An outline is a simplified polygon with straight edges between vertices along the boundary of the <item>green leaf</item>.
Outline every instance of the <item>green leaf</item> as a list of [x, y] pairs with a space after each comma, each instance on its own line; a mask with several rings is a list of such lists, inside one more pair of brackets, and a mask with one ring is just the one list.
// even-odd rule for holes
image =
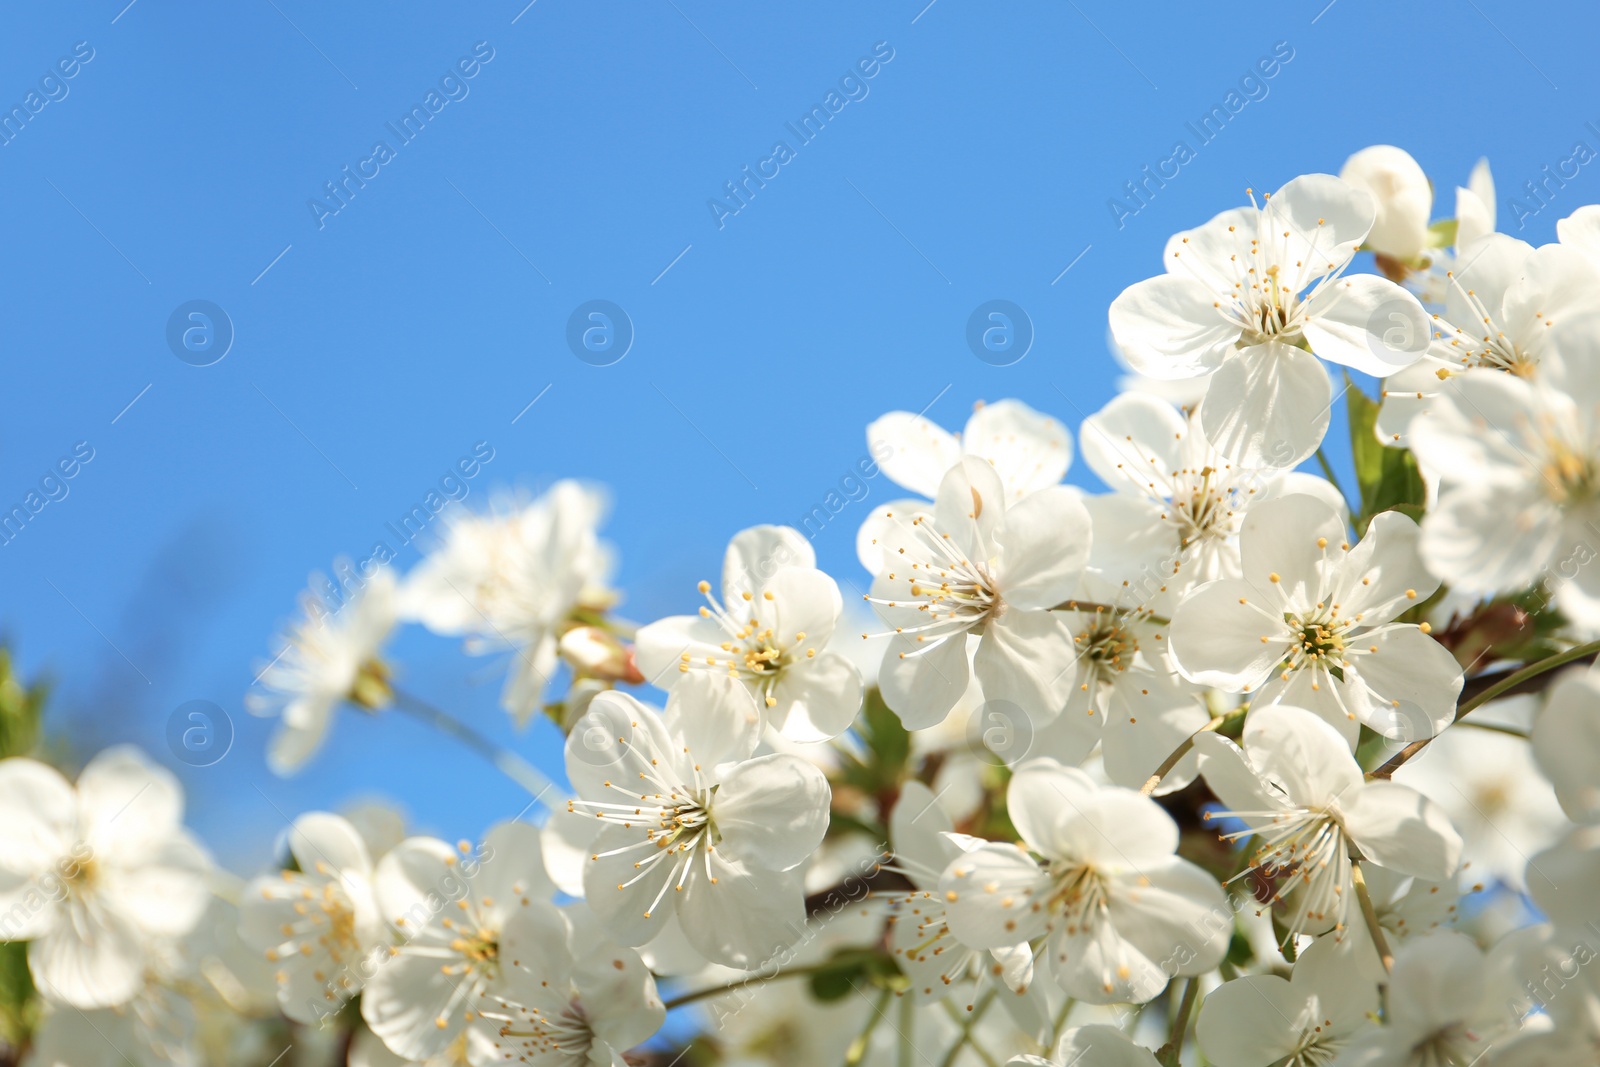
[[1444, 219], [1432, 223], [1428, 228], [1428, 243], [1430, 247], [1439, 248], [1455, 246], [1458, 233], [1458, 219]]
[[17, 1048], [24, 1048], [37, 1021], [38, 1005], [26, 958], [27, 945], [23, 942], [0, 943], [0, 1055], [5, 1045]]
[[0, 758], [25, 755], [33, 752], [39, 737], [43, 709], [48, 687], [38, 682], [25, 687], [14, 672], [9, 650], [0, 647]]
[[904, 768], [910, 754], [910, 736], [898, 717], [885, 703], [879, 690], [875, 687], [866, 694], [863, 709], [863, 737], [877, 758], [877, 762], [884, 771], [893, 773], [895, 779]]
[[1360, 497], [1358, 513], [1353, 520], [1357, 534], [1363, 535], [1373, 516], [1383, 511], [1398, 510], [1418, 521], [1422, 516], [1426, 500], [1426, 491], [1413, 455], [1406, 449], [1385, 445], [1377, 435], [1376, 422], [1380, 408], [1379, 403], [1366, 395], [1346, 376], [1348, 387], [1346, 397], [1352, 455]]
[[855, 949], [846, 949], [837, 953], [820, 969], [811, 975], [809, 983], [812, 994], [819, 1000], [825, 1002], [842, 1000], [853, 993], [871, 986], [887, 987], [904, 981], [896, 964], [882, 953]]

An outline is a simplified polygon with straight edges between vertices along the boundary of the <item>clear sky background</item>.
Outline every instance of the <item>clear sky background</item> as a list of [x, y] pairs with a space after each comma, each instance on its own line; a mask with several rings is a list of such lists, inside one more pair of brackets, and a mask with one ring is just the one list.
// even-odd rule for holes
[[[1600, 151], [1600, 18], [1592, 2], [1317, 0], [1231, 9], [1199, 4], [888, 2], [757, 5], [684, 0], [314, 4], [301, 0], [63, 2], [10, 6], [0, 36], [0, 106], [53, 96], [0, 146], [0, 336], [6, 399], [0, 425], [0, 503], [8, 510], [81, 441], [94, 456], [0, 554], [0, 623], [27, 668], [58, 680], [51, 725], [83, 758], [105, 743], [131, 739], [176, 766], [191, 795], [191, 822], [237, 870], [262, 862], [286, 815], [378, 794], [400, 802], [421, 829], [468, 838], [523, 806], [518, 792], [464, 751], [401, 718], [342, 715], [326, 751], [296, 779], [273, 779], [261, 758], [270, 724], [245, 714], [242, 698], [309, 573], [386, 540], [407, 566], [417, 555], [389, 531], [480, 440], [494, 449], [467, 501], [572, 475], [608, 483], [627, 614], [642, 620], [692, 608], [694, 580], [716, 574], [727, 536], [750, 523], [797, 521], [865, 455], [864, 424], [890, 408], [913, 409], [958, 429], [975, 400], [1017, 396], [1076, 427], [1116, 390], [1105, 340], [1107, 305], [1124, 286], [1156, 272], [1166, 237], [1305, 171], [1336, 171], [1351, 151], [1384, 141], [1408, 148], [1438, 183], [1443, 216], [1477, 158], [1492, 161], [1502, 228], [1538, 244], [1553, 240], [1555, 220], [1600, 196], [1600, 163], [1590, 163], [1518, 230], [1508, 200], [1585, 144]], [[497, 707], [498, 665], [465, 657], [449, 642], [412, 631], [393, 644], [407, 683], [556, 771], [559, 734], [543, 723], [518, 737]], [[206, 769], [178, 765], [164, 739], [173, 709], [196, 698], [225, 707], [238, 733], [230, 755]], [[1002, 368], [978, 360], [963, 337], [972, 309], [993, 298], [1024, 308], [1036, 335], [1026, 358]], [[602, 368], [576, 358], [565, 337], [573, 309], [597, 298], [624, 308], [636, 335], [626, 358]], [[201, 368], [177, 359], [165, 337], [173, 311], [195, 299], [221, 307], [235, 334], [226, 358]], [[861, 515], [895, 489], [880, 477], [813, 540], [823, 567], [859, 583], [852, 539]], [[1107, 202], [1183, 140], [1195, 156], [1120, 228]], [[781, 142], [794, 153], [735, 215], [707, 206]], [[787, 129], [833, 91], [851, 99], [808, 144]], [[449, 100], [409, 144], [388, 129], [432, 91]], [[1233, 91], [1248, 102], [1204, 145], [1189, 126]], [[345, 167], [372, 175], [342, 207], [324, 193]], [[440, 80], [479, 45], [493, 57], [460, 83]], [[73, 77], [39, 86], [82, 41]], [[874, 49], [893, 58], [840, 89]], [[1275, 50], [1293, 58], [1240, 87]], [[366, 165], [381, 139], [394, 158]]]

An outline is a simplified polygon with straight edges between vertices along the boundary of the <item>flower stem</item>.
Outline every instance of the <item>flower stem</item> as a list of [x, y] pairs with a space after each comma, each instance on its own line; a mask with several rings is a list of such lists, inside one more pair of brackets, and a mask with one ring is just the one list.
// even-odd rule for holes
[[1196, 739], [1202, 734], [1216, 730], [1231, 719], [1244, 713], [1237, 709], [1215, 717], [1206, 724], [1179, 744], [1158, 767], [1142, 786], [1140, 792], [1147, 796], [1151, 795], [1161, 782], [1193, 747]]
[[880, 1021], [886, 1018], [884, 1009], [892, 996], [892, 990], [887, 988], [882, 991], [864, 1030], [852, 1041], [847, 1050], [844, 1063], [846, 1067], [858, 1067], [864, 1058], [869, 1046], [871, 1037]]
[[1188, 1028], [1188, 1023], [1199, 988], [1199, 979], [1192, 977], [1187, 980], [1184, 991], [1173, 1015], [1167, 1043], [1156, 1054], [1159, 1061], [1174, 1067], [1179, 1064], [1184, 1038]]
[[490, 762], [498, 770], [527, 791], [550, 810], [567, 796], [549, 778], [519, 755], [497, 744], [476, 730], [436, 706], [395, 688], [392, 692], [392, 706], [456, 739]]
[[[1553, 655], [1529, 665], [1509, 675], [1458, 706], [1454, 718], [1458, 722], [1473, 711], [1509, 691], [1532, 679], [1566, 664], [1586, 657], [1600, 651], [1600, 641], [1593, 641]], [[1434, 739], [1425, 738], [1409, 744], [1397, 754], [1378, 768], [1368, 774], [1369, 778], [1390, 778], [1394, 771], [1412, 758]]]
[[1344, 500], [1349, 500], [1322, 448], [1320, 446], [1316, 449], [1315, 456], [1325, 477]]
[[1380, 923], [1379, 923], [1361, 865], [1361, 859], [1352, 855], [1351, 862], [1353, 883], [1367, 928], [1387, 974], [1393, 972], [1393, 956]]
[[[960, 1021], [961, 1030], [957, 1039], [941, 1062], [941, 1067], [953, 1067], [962, 1048], [972, 1041], [972, 1030], [993, 1001], [998, 991], [997, 988], [991, 988], [983, 994], [966, 1018]], [[978, 1049], [980, 1056], [984, 1054]]]
[[775, 971], [769, 974], [758, 974], [730, 984], [712, 986], [679, 995], [664, 1001], [664, 1008], [669, 1011], [681, 1006], [735, 991], [748, 986], [762, 984], [775, 980], [812, 975], [837, 966], [832, 960], [821, 963]]

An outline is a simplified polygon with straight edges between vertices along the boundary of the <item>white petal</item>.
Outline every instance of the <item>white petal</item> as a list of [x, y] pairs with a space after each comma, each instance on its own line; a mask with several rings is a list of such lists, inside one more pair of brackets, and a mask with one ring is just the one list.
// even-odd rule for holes
[[909, 730], [925, 729], [943, 722], [967, 689], [970, 678], [970, 668], [964, 635], [957, 634], [929, 647], [928, 643], [919, 643], [911, 636], [899, 635], [890, 640], [879, 675], [882, 698]]
[[1190, 378], [1218, 369], [1239, 335], [1238, 327], [1225, 319], [1218, 310], [1219, 293], [1202, 282], [1189, 277], [1170, 274], [1150, 278], [1128, 287], [1113, 301], [1109, 311], [1111, 331], [1132, 370], [1162, 380]]
[[1585, 254], [1592, 264], [1600, 267], [1600, 204], [1582, 206], [1556, 224], [1557, 234], [1562, 244], [1570, 246]]
[[446, 1013], [460, 980], [444, 973], [439, 958], [401, 953], [384, 961], [364, 986], [360, 1011], [367, 1024], [392, 1052], [409, 1061], [424, 1061], [445, 1051], [464, 1025], [464, 1010], [471, 1010], [475, 1005], [470, 999]]
[[753, 869], [786, 870], [799, 864], [815, 852], [827, 830], [831, 792], [826, 779], [814, 765], [794, 755], [780, 754], [759, 757], [743, 762], [724, 775], [713, 803], [713, 818], [723, 838], [721, 847], [727, 857]]
[[863, 682], [855, 666], [842, 655], [824, 652], [813, 659], [800, 662], [786, 669], [773, 694], [778, 703], [768, 710], [769, 716], [787, 739], [803, 743], [828, 740], [848, 730], [861, 706], [863, 695]]
[[937, 493], [940, 482], [948, 470], [958, 462], [962, 453], [961, 445], [954, 436], [922, 416], [903, 411], [892, 411], [867, 426], [868, 449], [876, 459], [880, 468], [892, 481], [911, 491], [930, 498]]
[[1251, 763], [1266, 779], [1279, 785], [1293, 802], [1300, 806], [1320, 808], [1360, 787], [1363, 774], [1339, 733], [1325, 721], [1307, 710], [1286, 705], [1251, 708], [1247, 717], [1243, 739]]
[[1158, 1067], [1158, 1062], [1150, 1051], [1136, 1044], [1115, 1027], [1107, 1025], [1089, 1025], [1071, 1029], [1065, 1032], [1056, 1046], [1054, 1060], [1056, 1064], [1065, 1065], [1082, 1063], [1084, 1067]]
[[659, 1030], [665, 1019], [665, 1009], [657, 991], [654, 978], [635, 952], [600, 940], [586, 939], [577, 944], [577, 969], [575, 980], [586, 1017], [597, 1039], [616, 1052], [625, 1052], [646, 1041]]
[[1217, 878], [1189, 861], [1170, 855], [1158, 859], [1143, 858], [1119, 878], [1109, 900], [1109, 915], [1119, 934], [1157, 964], [1166, 975], [1201, 975], [1215, 969], [1225, 955], [1234, 929], [1234, 913]]
[[1196, 1026], [1196, 1037], [1207, 1059], [1221, 1067], [1267, 1067], [1297, 1051], [1300, 1038], [1299, 1025], [1306, 1017], [1307, 999], [1291, 988], [1289, 981], [1274, 975], [1245, 975], [1224, 983], [1205, 997]]
[[1065, 475], [1072, 459], [1072, 438], [1064, 425], [1054, 418], [1038, 412], [1017, 400], [1003, 400], [978, 408], [967, 422], [961, 443], [965, 453], [989, 460], [1005, 485], [1008, 502], [1014, 503], [1029, 493], [1058, 484]]
[[1264, 502], [1251, 508], [1241, 528], [1241, 556], [1245, 579], [1265, 594], [1276, 594], [1302, 610], [1308, 610], [1330, 591], [1324, 579], [1344, 563], [1347, 538], [1342, 517], [1321, 498], [1305, 495], [1292, 495]]
[[127, 1002], [142, 985], [145, 957], [137, 932], [114, 912], [104, 908], [92, 915], [80, 905], [72, 904], [72, 920], [60, 923], [29, 946], [28, 961], [36, 986], [48, 997], [85, 1009], [110, 1007]]
[[1375, 202], [1376, 216], [1366, 243], [1376, 251], [1404, 262], [1411, 262], [1424, 250], [1433, 198], [1432, 188], [1423, 170], [1409, 153], [1390, 145], [1375, 145], [1356, 152], [1346, 162], [1340, 172], [1341, 179], [1369, 193]]
[[1460, 664], [1443, 645], [1414, 626], [1406, 625], [1372, 634], [1356, 634], [1350, 639], [1365, 649], [1378, 649], [1358, 657], [1346, 672], [1350, 709], [1364, 724], [1390, 738], [1408, 742], [1431, 736], [1445, 729], [1453, 720], [1464, 677]]
[[901, 499], [874, 507], [857, 532], [856, 543], [857, 555], [863, 566], [870, 574], [877, 576], [886, 568], [887, 560], [882, 545], [901, 527], [903, 519], [930, 508], [926, 501]]
[[1246, 467], [1291, 468], [1310, 456], [1320, 444], [1329, 424], [1332, 392], [1327, 373], [1315, 356], [1281, 342], [1275, 341], [1236, 351], [1218, 366], [1201, 412], [1201, 424], [1206, 436], [1223, 455]]
[[736, 534], [729, 544], [724, 561], [721, 587], [724, 603], [737, 613], [737, 604], [745, 593], [756, 595], [780, 568], [790, 566], [809, 568], [815, 566], [815, 556], [808, 539], [798, 531], [787, 526], [763, 525], [749, 528]]
[[1396, 783], [1379, 780], [1367, 784], [1343, 802], [1344, 823], [1352, 841], [1375, 863], [1398, 873], [1411, 875], [1433, 881], [1442, 881], [1454, 875], [1459, 865], [1463, 841], [1441, 808], [1415, 791]]
[[1433, 331], [1432, 321], [1414, 295], [1395, 283], [1375, 275], [1354, 274], [1330, 283], [1311, 301], [1303, 331], [1316, 356], [1381, 378], [1416, 363], [1429, 349]]
[[1090, 516], [1075, 491], [1064, 487], [1050, 487], [1033, 493], [1006, 511], [1003, 523], [994, 534], [1000, 548], [998, 568], [1002, 595], [1010, 610], [1047, 610], [1065, 601], [1072, 592], [1089, 557], [1091, 545]]
[[1173, 662], [1187, 679], [1200, 685], [1215, 686], [1234, 693], [1257, 688], [1288, 651], [1288, 635], [1251, 583], [1241, 580], [1226, 579], [1200, 586], [1185, 597], [1174, 613], [1168, 633]]
[[1438, 579], [1427, 571], [1420, 553], [1421, 529], [1413, 519], [1399, 512], [1383, 512], [1373, 517], [1362, 540], [1344, 556], [1334, 600], [1343, 615], [1350, 617], [1360, 615], [1364, 626], [1375, 626], [1391, 620], [1412, 606], [1427, 599], [1438, 587]]
[[962, 944], [977, 948], [1004, 948], [1039, 935], [1045, 928], [1046, 917], [1042, 908], [1037, 912], [1030, 906], [1036, 897], [1042, 904], [1050, 886], [1046, 873], [1017, 846], [991, 842], [952, 861], [940, 879], [938, 893], [947, 900], [947, 919], [951, 931]]
[[697, 615], [667, 617], [640, 628], [635, 641], [636, 665], [649, 683], [668, 689], [675, 685], [680, 675], [678, 668], [684, 653], [688, 653], [693, 661], [703, 662], [707, 655], [721, 660], [725, 655], [719, 647], [729, 637], [718, 624], [711, 620]]
[[77, 785], [81, 815], [92, 846], [106, 855], [137, 857], [142, 850], [156, 845], [171, 835], [181, 824], [183, 807], [182, 789], [170, 771], [156, 764], [133, 745], [120, 745], [102, 751], [82, 769]]
[[1006, 503], [1003, 484], [994, 469], [984, 460], [968, 456], [952, 467], [941, 482], [934, 509], [938, 534], [947, 537], [957, 552], [975, 561], [985, 561], [993, 554], [994, 532], [1004, 520]]
[[365, 878], [371, 871], [371, 862], [364, 842], [348, 821], [339, 816], [323, 812], [310, 812], [301, 815], [295, 820], [288, 839], [289, 847], [300, 869], [307, 872], [318, 871], [333, 877], [348, 872]]
[[760, 739], [761, 713], [755, 698], [739, 678], [714, 670], [694, 670], [682, 675], [670, 693], [663, 721], [671, 732], [681, 738], [687, 752], [686, 757], [707, 767], [727, 761], [746, 758], [754, 751]]
[[1540, 769], [1553, 784], [1564, 811], [1573, 821], [1591, 824], [1600, 823], [1600, 690], [1586, 669], [1576, 668], [1563, 673], [1551, 688], [1544, 708], [1535, 721], [1532, 732], [1532, 752]]
[[1075, 683], [1075, 662], [1077, 654], [1067, 622], [1054, 612], [1011, 610], [988, 622], [972, 666], [988, 702], [1002, 701], [1016, 706], [1031, 722], [1042, 723], [1053, 719], [1065, 706]]
[[805, 932], [804, 896], [800, 872], [759, 872], [731, 862], [715, 864], [717, 882], [709, 882], [703, 864], [691, 864], [677, 907], [680, 922], [691, 945], [711, 962], [753, 971], [782, 950], [794, 944]]
[[1189, 422], [1172, 405], [1148, 394], [1125, 392], [1117, 396], [1102, 409], [1085, 419], [1080, 430], [1080, 442], [1085, 461], [1111, 489], [1145, 496], [1153, 482], [1160, 495], [1166, 495], [1172, 473], [1186, 466], [1183, 439], [1190, 431]]

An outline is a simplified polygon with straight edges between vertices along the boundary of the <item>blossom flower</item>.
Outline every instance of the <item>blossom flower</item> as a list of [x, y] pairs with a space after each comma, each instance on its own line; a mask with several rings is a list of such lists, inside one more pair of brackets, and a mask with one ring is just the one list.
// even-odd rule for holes
[[1063, 486], [1038, 490], [1013, 505], [1007, 503], [998, 473], [985, 461], [969, 457], [945, 474], [932, 510], [898, 515], [883, 535], [883, 562], [869, 597], [893, 631], [878, 680], [885, 700], [910, 730], [941, 723], [966, 689], [969, 675], [965, 635], [981, 636], [973, 666], [987, 699], [1009, 701], [1043, 723], [1056, 716], [1068, 701], [1075, 679], [1072, 639], [1067, 624], [1050, 610], [1071, 594], [1089, 554], [1090, 520], [1076, 494]]
[[664, 1022], [665, 1012], [652, 976], [635, 952], [617, 945], [580, 903], [561, 910], [544, 901], [529, 901], [514, 925], [506, 928], [498, 948], [505, 961], [501, 980], [472, 1025], [490, 1038], [496, 1050], [489, 1058], [543, 1067], [612, 1067], [629, 1062], [622, 1054], [650, 1038]]
[[558, 664], [558, 644], [563, 625], [581, 608], [605, 607], [613, 597], [604, 585], [611, 566], [610, 552], [596, 533], [607, 506], [602, 493], [575, 481], [561, 480], [533, 502], [516, 510], [501, 507], [486, 515], [461, 515], [452, 520], [443, 543], [409, 574], [402, 597], [403, 614], [442, 635], [465, 635], [468, 652], [516, 651], [502, 696], [502, 705], [521, 723], [527, 722]]
[[1246, 466], [1293, 467], [1316, 451], [1329, 424], [1332, 392], [1327, 373], [1312, 355], [1381, 377], [1414, 360], [1421, 352], [1387, 344], [1374, 333], [1393, 328], [1393, 316], [1418, 340], [1428, 337], [1428, 318], [1416, 298], [1394, 283], [1373, 275], [1345, 275], [1345, 269], [1374, 226], [1375, 210], [1371, 196], [1331, 175], [1311, 174], [1294, 179], [1260, 205], [1225, 211], [1200, 228], [1174, 235], [1163, 254], [1167, 273], [1129, 286], [1110, 306], [1111, 331], [1134, 369], [1156, 378], [1186, 378], [1214, 372], [1201, 413], [1205, 436], [1225, 455]]
[[443, 1054], [465, 1030], [485, 1001], [496, 1003], [510, 992], [506, 984], [510, 966], [506, 951], [544, 932], [543, 924], [526, 919], [532, 906], [554, 896], [554, 887], [545, 873], [538, 829], [526, 823], [507, 822], [491, 828], [477, 852], [465, 841], [454, 848], [440, 839], [416, 836], [403, 842], [379, 862], [374, 877], [374, 895], [381, 914], [398, 929], [403, 940], [367, 981], [360, 1004], [364, 1020], [392, 1051], [408, 1060], [421, 1061]]
[[1334, 940], [1324, 938], [1301, 951], [1288, 980], [1275, 974], [1245, 975], [1223, 984], [1205, 997], [1196, 1026], [1196, 1038], [1207, 1060], [1216, 1067], [1308, 1067], [1331, 1063], [1353, 1035], [1369, 1025], [1368, 1016], [1378, 1011], [1377, 983], [1367, 980], [1357, 969], [1355, 958]]
[[1181, 672], [1192, 681], [1252, 695], [1252, 711], [1281, 701], [1311, 709], [1338, 728], [1353, 749], [1361, 723], [1387, 736], [1410, 740], [1434, 734], [1452, 722], [1464, 675], [1450, 653], [1417, 625], [1393, 621], [1411, 605], [1425, 600], [1439, 584], [1421, 564], [1417, 523], [1396, 511], [1375, 515], [1363, 540], [1352, 546], [1340, 515], [1318, 498], [1294, 494], [1253, 508], [1241, 531], [1243, 578], [1218, 580], [1195, 589], [1176, 609], [1170, 629], [1172, 654]]
[[[920, 1005], [944, 998], [953, 986], [963, 986], [963, 1003], [971, 1005], [975, 993], [994, 972], [1014, 994], [1025, 994], [1033, 986], [1033, 953], [1025, 940], [985, 952], [965, 946], [949, 932], [946, 898], [938, 891], [942, 874], [952, 861], [985, 843], [980, 839], [955, 833], [953, 824], [930, 789], [915, 780], [904, 783], [890, 818], [890, 837], [896, 865], [912, 883], [912, 890], [893, 899], [895, 910], [890, 919], [889, 942], [891, 949], [910, 981], [909, 995]], [[1033, 1030], [1048, 1017], [1039, 1005], [1008, 996], [1001, 1002], [1017, 1016], [1024, 1029]]]
[[1504, 234], [1490, 234], [1462, 248], [1460, 269], [1449, 274], [1442, 313], [1434, 317], [1434, 339], [1418, 361], [1386, 378], [1377, 429], [1380, 440], [1397, 444], [1407, 442], [1414, 420], [1434, 407], [1454, 376], [1475, 367], [1496, 370], [1531, 378], [1554, 348], [1553, 327], [1594, 307], [1594, 293], [1600, 290], [1600, 273], [1577, 249], [1559, 243], [1536, 248]]
[[1007, 808], [1025, 847], [990, 841], [951, 860], [940, 880], [950, 932], [963, 944], [993, 950], [1044, 936], [1042, 951], [1058, 983], [1069, 995], [1089, 1003], [1144, 1002], [1161, 992], [1171, 975], [1199, 975], [1214, 968], [1224, 955], [1232, 925], [1232, 912], [1217, 881], [1198, 867], [1174, 855], [1178, 839], [1177, 825], [1154, 801], [1129, 789], [1098, 785], [1082, 771], [1043, 757], [1020, 765], [1007, 788]]
[[860, 675], [848, 658], [825, 649], [838, 623], [843, 604], [835, 580], [816, 568], [811, 544], [797, 531], [789, 527], [757, 526], [738, 533], [729, 544], [723, 566], [721, 603], [712, 595], [708, 581], [698, 584], [708, 603], [696, 616], [673, 616], [641, 628], [637, 636], [637, 657], [645, 676], [668, 690], [689, 671], [717, 670], [740, 678], [760, 704], [766, 722], [789, 738], [801, 742], [826, 740], [846, 731], [860, 707], [863, 689]]
[[1375, 145], [1358, 151], [1348, 158], [1338, 175], [1342, 180], [1372, 196], [1375, 208], [1375, 218], [1365, 243], [1373, 252], [1404, 265], [1417, 264], [1428, 244], [1428, 224], [1433, 201], [1432, 187], [1426, 175], [1413, 157], [1402, 149], [1388, 145]]
[[1411, 942], [1397, 951], [1386, 995], [1385, 1024], [1358, 1035], [1340, 1055], [1338, 1067], [1428, 1067], [1477, 1064], [1516, 1020], [1508, 1017], [1505, 1008], [1514, 990], [1472, 941], [1459, 933], [1441, 931]]
[[36, 986], [48, 999], [82, 1009], [110, 1008], [131, 1000], [142, 988], [156, 942], [188, 933], [201, 920], [209, 898], [210, 859], [182, 825], [183, 795], [174, 776], [129, 745], [102, 750], [81, 771], [75, 787], [48, 765], [23, 757], [0, 760], [0, 938], [28, 942], [28, 966]]
[[[671, 692], [664, 717], [624, 693], [603, 693], [591, 703], [587, 724], [567, 739], [567, 771], [578, 797], [568, 808], [604, 821], [583, 874], [586, 901], [618, 942], [641, 946], [660, 934], [669, 916], [676, 916], [690, 945], [709, 961], [750, 970], [790, 943], [805, 920], [800, 865], [816, 850], [826, 830], [831, 792], [822, 772], [798, 756], [779, 754], [751, 758], [760, 737], [761, 713], [745, 684], [722, 673], [695, 671], [681, 677]], [[586, 748], [581, 735], [591, 728], [617, 739], [614, 749], [600, 754]]]
[[293, 773], [317, 751], [324, 739], [336, 708], [346, 701], [372, 711], [390, 702], [389, 672], [379, 655], [396, 622], [396, 582], [391, 571], [381, 567], [344, 603], [330, 614], [318, 593], [316, 581], [302, 597], [303, 617], [290, 627], [275, 658], [259, 673], [258, 682], [265, 692], [250, 693], [246, 704], [255, 715], [280, 715], [280, 724], [266, 754], [270, 768], [281, 776]]
[[1435, 477], [1438, 502], [1423, 519], [1421, 548], [1428, 567], [1458, 591], [1485, 595], [1522, 589], [1549, 576], [1555, 602], [1570, 620], [1586, 631], [1600, 626], [1600, 568], [1582, 565], [1595, 556], [1594, 518], [1600, 513], [1600, 444], [1600, 313], [1564, 320], [1551, 331], [1551, 344], [1561, 357], [1542, 361], [1537, 381], [1486, 370], [1468, 370], [1439, 398], [1429, 416], [1414, 428], [1412, 446], [1421, 467]]
[[318, 1023], [359, 992], [388, 946], [387, 931], [372, 888], [373, 871], [368, 851], [357, 831], [340, 816], [314, 811], [296, 818], [286, 843], [298, 869], [256, 879], [246, 887], [240, 902], [241, 935], [277, 966], [278, 1001], [285, 1015], [300, 1023]]
[[1250, 469], [1232, 463], [1205, 439], [1198, 412], [1186, 416], [1149, 394], [1123, 393], [1084, 421], [1079, 440], [1085, 461], [1114, 493], [1085, 499], [1096, 533], [1090, 564], [1111, 579], [1132, 583], [1129, 591], [1139, 602], [1162, 608], [1198, 584], [1222, 578], [1241, 577], [1237, 534], [1251, 506], [1292, 493], [1315, 494], [1342, 511], [1345, 502], [1326, 480], [1305, 473], [1268, 468]]
[[1293, 934], [1334, 932], [1342, 937], [1354, 906], [1352, 861], [1359, 858], [1404, 875], [1437, 881], [1451, 877], [1458, 867], [1463, 841], [1439, 807], [1410, 788], [1383, 780], [1368, 782], [1335, 728], [1305, 709], [1279, 705], [1252, 709], [1245, 722], [1242, 747], [1212, 732], [1197, 737], [1200, 773], [1227, 810], [1216, 814], [1240, 819], [1246, 828], [1222, 835], [1225, 840], [1255, 839], [1258, 844], [1247, 867], [1272, 882], [1274, 905], [1299, 890], [1286, 926]]
[[1435, 248], [1430, 251], [1425, 268], [1408, 275], [1404, 282], [1426, 306], [1433, 308], [1445, 305], [1451, 288], [1450, 275], [1459, 269], [1464, 261], [1462, 251], [1484, 236], [1495, 232], [1497, 215], [1495, 185], [1487, 158], [1480, 158], [1470, 172], [1466, 186], [1457, 186], [1455, 190], [1455, 232], [1448, 248]]
[[1531, 753], [1539, 768], [1553, 786], [1562, 809], [1573, 822], [1592, 825], [1600, 823], [1600, 716], [1595, 713], [1600, 704], [1600, 681], [1587, 669], [1579, 668], [1564, 672], [1551, 687], [1543, 708], [1534, 721], [1531, 736]]

